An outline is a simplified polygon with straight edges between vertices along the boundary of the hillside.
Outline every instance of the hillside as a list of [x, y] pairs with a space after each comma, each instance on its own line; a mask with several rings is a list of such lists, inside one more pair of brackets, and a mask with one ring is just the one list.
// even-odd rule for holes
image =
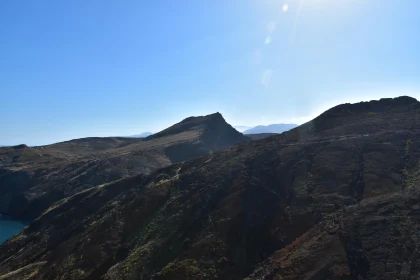
[[420, 258], [419, 252], [420, 242], [419, 238], [420, 222], [418, 207], [420, 200], [420, 192], [418, 185], [414, 187], [408, 187], [403, 191], [363, 200], [360, 204], [348, 207], [327, 216], [325, 220], [298, 238], [289, 246], [273, 254], [270, 258], [257, 268], [251, 276], [245, 280], [262, 279], [376, 279], [418, 279]]
[[[104, 138], [83, 138], [40, 147], [29, 147], [25, 145], [0, 148], [0, 213], [7, 214], [17, 218], [30, 220], [36, 217], [58, 200], [88, 188], [139, 174], [148, 174], [160, 168], [217, 150], [248, 139], [228, 125], [220, 114], [215, 114], [203, 117], [193, 117], [181, 122], [181, 128], [176, 130], [166, 130], [146, 139], [114, 137]], [[210, 135], [217, 137], [217, 141], [209, 136]]]
[[[0, 279], [152, 279], [156, 280], [183, 279], [354, 279], [416, 279], [419, 272], [419, 223], [420, 101], [407, 97], [336, 106], [310, 122], [280, 135], [243, 143], [181, 163], [175, 164], [146, 175], [139, 175], [85, 190], [61, 201], [35, 220], [22, 232], [0, 247]], [[162, 137], [179, 131], [180, 127], [196, 127], [196, 123], [189, 125], [183, 123], [161, 134]]]
[[278, 134], [276, 133], [263, 133], [259, 134], [248, 134], [245, 136], [252, 140], [259, 140], [269, 137], [270, 137]]

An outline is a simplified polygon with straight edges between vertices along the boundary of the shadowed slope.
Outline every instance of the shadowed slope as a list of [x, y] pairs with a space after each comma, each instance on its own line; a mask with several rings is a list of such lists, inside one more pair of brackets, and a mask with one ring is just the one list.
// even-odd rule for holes
[[[412, 264], [418, 264], [416, 235], [418, 223], [417, 219], [420, 148], [419, 102], [404, 97], [396, 99], [376, 101], [369, 104], [348, 105], [343, 115], [339, 105], [311, 122], [286, 133], [257, 141], [242, 143], [218, 152], [162, 169], [147, 176], [137, 176], [86, 190], [60, 202], [37, 219], [21, 233], [0, 247], [0, 274], [9, 275], [23, 268], [31, 269], [32, 279], [151, 279], [159, 280], [184, 279], [265, 279], [396, 279], [394, 275], [405, 275], [415, 279], [417, 271]], [[396, 220], [396, 229], [389, 228]]]
[[214, 114], [203, 117], [192, 117], [174, 126], [176, 130], [170, 128], [146, 139], [123, 138], [119, 137], [99, 138], [98, 137], [78, 139], [45, 146], [35, 147], [20, 146], [0, 148], [0, 213], [6, 213], [17, 218], [31, 219], [36, 217], [57, 200], [91, 187], [138, 174], [148, 174], [157, 169], [220, 149], [247, 139], [226, 123], [220, 114]]
[[420, 192], [418, 184], [415, 188], [408, 188], [404, 191], [384, 196], [380, 196], [360, 202], [360, 204], [348, 207], [327, 216], [325, 220], [298, 238], [290, 245], [274, 254], [255, 271], [247, 280], [280, 279], [288, 280], [311, 279], [373, 279], [377, 280], [388, 279], [417, 279], [420, 272], [420, 249], [419, 233], [420, 229], [419, 205], [420, 201]]

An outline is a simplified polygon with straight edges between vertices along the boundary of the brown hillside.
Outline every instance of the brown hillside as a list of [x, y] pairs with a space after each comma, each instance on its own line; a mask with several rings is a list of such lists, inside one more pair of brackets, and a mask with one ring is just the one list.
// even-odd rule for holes
[[110, 138], [85, 138], [39, 147], [28, 147], [24, 145], [0, 148], [0, 213], [8, 214], [17, 218], [33, 219], [58, 200], [91, 187], [139, 174], [148, 174], [160, 168], [214, 151], [248, 139], [228, 125], [220, 114], [214, 114], [203, 117], [193, 117], [183, 121], [177, 125], [178, 129], [168, 129], [146, 139], [108, 137]]
[[304, 279], [312, 280], [331, 279], [417, 279], [419, 266], [418, 215], [420, 169], [420, 103], [410, 97], [397, 98], [335, 107], [314, 120], [289, 132], [257, 141], [242, 143], [218, 152], [161, 169], [149, 175], [140, 175], [83, 191], [61, 201], [34, 221], [23, 231], [0, 247], [0, 279], [151, 279], [158, 280], [179, 279]]

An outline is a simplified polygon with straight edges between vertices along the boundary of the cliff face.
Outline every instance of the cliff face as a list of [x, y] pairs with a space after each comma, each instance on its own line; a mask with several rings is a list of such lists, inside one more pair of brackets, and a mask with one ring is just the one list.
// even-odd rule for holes
[[418, 187], [408, 187], [403, 191], [364, 200], [359, 204], [348, 207], [329, 215], [319, 224], [295, 240], [290, 245], [275, 253], [258, 267], [246, 280], [259, 279], [365, 279], [417, 279], [420, 272], [420, 256], [419, 252], [420, 242], [419, 236], [420, 224], [419, 212], [420, 194]]
[[416, 279], [419, 265], [418, 214], [420, 171], [420, 102], [404, 97], [395, 99], [336, 107], [310, 122], [289, 132], [257, 141], [242, 143], [208, 155], [164, 168], [149, 175], [141, 175], [85, 190], [61, 201], [35, 220], [21, 233], [0, 247], [0, 274], [7, 279], [41, 279], [245, 279]]
[[174, 126], [146, 139], [120, 138], [87, 138], [74, 140], [41, 147], [28, 147], [24, 145], [0, 148], [0, 213], [8, 214], [16, 218], [31, 220], [35, 218], [57, 201], [88, 188], [139, 174], [147, 174], [176, 162], [180, 162], [218, 150], [248, 139], [231, 127], [219, 113], [207, 116], [189, 118]]

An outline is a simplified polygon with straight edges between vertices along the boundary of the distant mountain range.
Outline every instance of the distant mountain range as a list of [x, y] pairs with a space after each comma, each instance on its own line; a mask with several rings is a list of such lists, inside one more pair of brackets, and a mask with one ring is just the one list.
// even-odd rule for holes
[[[245, 126], [241, 125], [233, 126], [236, 130], [244, 134], [278, 134], [287, 131], [296, 127], [298, 126], [295, 124], [272, 124], [266, 126], [260, 125], [255, 127], [249, 126]], [[129, 138], [145, 138], [154, 134], [150, 132], [143, 132], [143, 133], [135, 135], [127, 136]]]
[[246, 126], [239, 125], [237, 126], [233, 126], [236, 130], [240, 132], [244, 132], [245, 131], [253, 128], [254, 127]]
[[144, 138], [149, 136], [153, 134], [154, 133], [148, 132], [144, 132], [142, 133], [137, 135], [127, 136], [130, 138]]
[[271, 133], [275, 133], [279, 134], [294, 128], [298, 126], [295, 124], [273, 124], [265, 126], [261, 125], [255, 127], [239, 126], [235, 126], [233, 127], [244, 134], [250, 134]]

